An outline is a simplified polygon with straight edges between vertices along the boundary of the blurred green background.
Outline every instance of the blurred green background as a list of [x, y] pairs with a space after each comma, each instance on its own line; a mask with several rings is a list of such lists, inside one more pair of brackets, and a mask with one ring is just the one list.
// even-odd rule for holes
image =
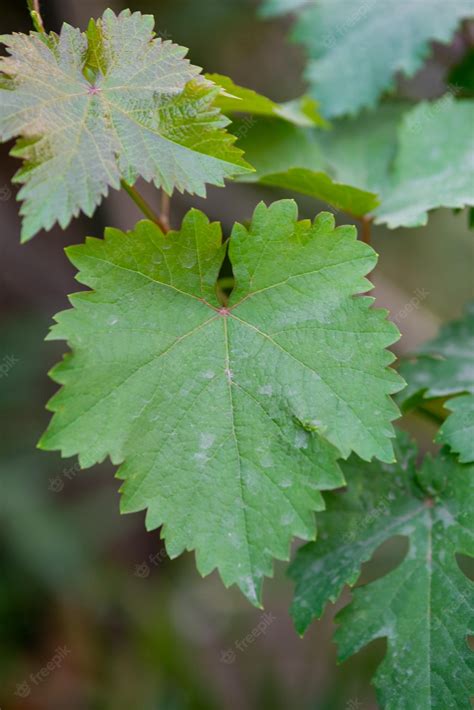
[[[110, 464], [80, 472], [76, 462], [36, 451], [35, 445], [49, 418], [43, 406], [55, 389], [45, 373], [62, 354], [61, 344], [43, 343], [53, 314], [67, 306], [67, 294], [79, 289], [62, 249], [68, 244], [81, 242], [86, 234], [99, 236], [107, 224], [129, 229], [139, 216], [126, 194], [112, 193], [91, 220], [83, 217], [73, 222], [66, 234], [57, 229], [20, 247], [18, 207], [10, 180], [17, 167], [4, 145], [0, 155], [0, 359], [10, 362], [9, 371], [0, 378], [0, 461], [2, 494], [0, 500], [0, 709], [91, 710], [216, 708], [358, 710], [378, 707], [369, 680], [384, 651], [384, 641], [376, 643], [339, 667], [331, 638], [334, 607], [301, 641], [293, 630], [288, 611], [292, 590], [282, 563], [276, 564], [275, 579], [265, 583], [266, 631], [251, 644], [241, 641], [262, 621], [262, 612], [251, 608], [236, 590], [225, 590], [216, 574], [202, 581], [190, 553], [170, 563], [156, 534], [145, 533], [142, 513], [120, 518], [118, 484]], [[455, 215], [447, 210], [432, 214], [427, 228], [394, 232], [381, 228], [375, 230], [374, 245], [381, 257], [374, 279], [378, 304], [389, 308], [403, 335], [396, 352], [406, 352], [435, 333], [440, 322], [460, 315], [464, 302], [473, 295], [474, 248], [465, 213]], [[159, 34], [190, 48], [190, 59], [207, 71], [223, 73], [278, 100], [292, 99], [305, 89], [300, 79], [304, 61], [301, 51], [286, 40], [288, 21], [261, 22], [257, 18], [257, 2], [241, 0], [133, 0], [133, 8], [155, 14]], [[172, 199], [172, 222], [176, 226], [191, 203], [205, 210], [211, 219], [221, 219], [227, 234], [234, 220], [248, 220], [258, 199], [275, 200], [278, 194], [255, 186], [231, 185], [224, 189], [210, 188], [207, 201], [180, 195]], [[451, 47], [437, 47], [426, 68], [412, 80], [399, 83], [399, 94], [414, 97], [440, 96], [448, 69], [461, 59], [463, 44], [457, 37]], [[58, 30], [63, 20], [84, 28], [89, 17], [101, 15], [107, 4], [98, 0], [44, 0], [43, 11], [47, 28]], [[29, 17], [21, 1], [1, 3], [1, 33], [29, 30]], [[402, 557], [405, 542], [396, 541], [380, 550], [366, 575], [377, 576]], [[402, 423], [429, 448], [433, 432], [430, 423], [413, 419]], [[312, 216], [324, 206], [303, 198], [300, 202], [301, 216]], [[156, 201], [154, 191], [144, 184], [143, 191]], [[351, 221], [338, 213], [338, 223]], [[115, 10], [126, 5], [112, 2]]]

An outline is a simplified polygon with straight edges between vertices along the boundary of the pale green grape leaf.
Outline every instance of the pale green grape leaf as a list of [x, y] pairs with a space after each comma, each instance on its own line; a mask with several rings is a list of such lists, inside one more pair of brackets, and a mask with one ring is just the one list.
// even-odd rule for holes
[[210, 224], [202, 213], [193, 209], [185, 218], [181, 230], [164, 236], [153, 222], [140, 222], [129, 235], [109, 228], [104, 240], [88, 239], [85, 245], [70, 247], [67, 254], [79, 270], [78, 281], [96, 290], [72, 296], [73, 309], [59, 314], [49, 337], [68, 341], [73, 351], [51, 373], [62, 388], [48, 405], [55, 415], [39, 446], [78, 456], [82, 467], [109, 458], [121, 466], [117, 477], [124, 479], [122, 505], [124, 513], [147, 509], [147, 528], [161, 527], [171, 557], [194, 548], [200, 573], [207, 574], [217, 567], [226, 585], [236, 583], [254, 603], [260, 603], [262, 578], [272, 572], [272, 558], [287, 559], [291, 537], [314, 538], [313, 511], [322, 508], [321, 490], [340, 486], [343, 480], [335, 460], [353, 450], [368, 459], [393, 460], [391, 421], [398, 415], [390, 395], [403, 385], [398, 375], [388, 367], [394, 356], [385, 349], [398, 338], [397, 328], [386, 320], [386, 312], [370, 308], [373, 299], [359, 296], [371, 286], [364, 276], [373, 269], [377, 257], [371, 248], [357, 240], [354, 227], [335, 228], [333, 215], [322, 213], [314, 221], [297, 222], [297, 208], [293, 200], [258, 206], [249, 229], [235, 225], [228, 248], [236, 282], [227, 307], [220, 306], [214, 293], [224, 253], [219, 224]]
[[[472, 0], [371, 0], [314, 0], [303, 7], [293, 32], [293, 39], [305, 46], [308, 56], [307, 79], [310, 85], [310, 93], [320, 102], [323, 115], [329, 118], [354, 113], [365, 107], [374, 107], [383, 92], [394, 87], [394, 76], [399, 72], [410, 77], [420, 68], [430, 52], [430, 41], [449, 43], [461, 20], [474, 15]], [[292, 3], [290, 9], [297, 9], [301, 4]]]
[[308, 127], [315, 126], [319, 128], [329, 128], [329, 124], [321, 115], [319, 111], [319, 105], [314, 99], [307, 95], [278, 104], [277, 116], [293, 124]]
[[373, 193], [336, 181], [324, 171], [325, 159], [322, 151], [320, 137], [312, 131], [274, 121], [262, 120], [251, 126], [237, 123], [234, 129], [240, 137], [240, 143], [256, 171], [241, 178], [241, 181], [252, 182], [259, 181], [261, 184], [301, 193], [326, 202], [333, 207], [357, 216], [361, 216], [374, 209], [378, 203], [377, 196]]
[[467, 643], [467, 636], [474, 632], [473, 583], [461, 572], [456, 559], [457, 554], [474, 555], [474, 467], [460, 464], [444, 450], [436, 459], [426, 458], [420, 471], [415, 471], [416, 448], [408, 444], [404, 435], [397, 446], [398, 462], [392, 466], [364, 463], [353, 457], [342, 467], [349, 484], [346, 492], [326, 495], [327, 511], [318, 517], [319, 540], [300, 549], [289, 571], [296, 584], [292, 613], [298, 631], [304, 632], [313, 618], [319, 618], [328, 602], [338, 598], [345, 584], [354, 585], [359, 577], [361, 564], [369, 559], [381, 544], [395, 535], [407, 536], [410, 547], [403, 561], [390, 573], [354, 590], [351, 602], [335, 617], [339, 626], [335, 636], [340, 660], [344, 660], [378, 637], [387, 639], [387, 652], [374, 678], [381, 706], [390, 710], [470, 708], [469, 698], [474, 692], [474, 656]]
[[359, 217], [369, 212], [379, 204], [377, 195], [333, 180], [325, 173], [303, 168], [290, 168], [288, 171], [261, 176], [260, 182], [265, 185], [298, 192], [323, 201], [354, 216]]
[[452, 450], [458, 454], [460, 462], [465, 463], [469, 463], [474, 461], [474, 394], [469, 394], [454, 398], [445, 405], [452, 413], [440, 428], [436, 439], [439, 443], [448, 445]]
[[423, 103], [415, 107], [404, 102], [383, 104], [375, 112], [365, 112], [355, 118], [340, 119], [333, 124], [333, 130], [321, 134], [319, 141], [325, 169], [334, 179], [364, 190], [369, 190], [379, 195], [380, 206], [374, 211], [375, 222], [387, 224], [391, 228], [420, 226], [426, 224], [429, 210], [440, 207], [462, 207], [474, 203], [474, 133], [472, 129], [474, 122], [474, 101], [455, 101], [449, 94], [436, 101]]
[[284, 172], [292, 168], [306, 168], [311, 170], [320, 171], [324, 170], [325, 160], [321, 148], [319, 136], [316, 132], [281, 121], [263, 118], [251, 124], [245, 121], [235, 121], [231, 129], [239, 138], [239, 144], [245, 152], [248, 159], [255, 168], [255, 172], [240, 177], [239, 181], [252, 182], [257, 182], [264, 176], [270, 174]]
[[448, 397], [465, 392], [474, 394], [474, 302], [470, 302], [466, 307], [462, 318], [446, 324], [441, 328], [439, 334], [433, 339], [419, 347], [413, 357], [403, 362], [399, 371], [407, 382], [408, 386], [399, 396], [405, 410], [415, 406], [423, 398], [427, 399], [441, 397]]
[[185, 59], [186, 49], [155, 37], [153, 17], [125, 11], [118, 16], [107, 10], [98, 22], [91, 21], [86, 35], [64, 23], [60, 35], [22, 34], [0, 37], [11, 56], [0, 58], [0, 71], [6, 79], [0, 85], [0, 140], [22, 137], [13, 153], [26, 162], [15, 178], [22, 186], [18, 198], [22, 200], [23, 240], [29, 239], [41, 229], [49, 229], [57, 222], [64, 228], [81, 210], [90, 216], [111, 187], [119, 188], [121, 178], [132, 185], [140, 176], [171, 193], [174, 188], [204, 196], [206, 183], [224, 185], [224, 179], [246, 172], [250, 168], [242, 158], [242, 152], [234, 146], [235, 138], [224, 130], [229, 121], [213, 105], [218, 89], [198, 75], [200, 70]]
[[308, 4], [311, 0], [264, 0], [261, 8], [260, 9], [260, 14], [265, 17], [270, 17], [298, 10]]
[[332, 124], [332, 129], [320, 135], [319, 142], [329, 174], [335, 179], [363, 190], [367, 190], [380, 195], [390, 182], [390, 170], [397, 154], [398, 140], [398, 127], [403, 116], [412, 106], [405, 102], [392, 102], [380, 105], [376, 111], [365, 111], [356, 117], [339, 119]]
[[375, 212], [376, 223], [386, 223], [390, 228], [423, 226], [428, 222], [428, 210], [440, 207], [460, 208], [474, 204], [474, 100], [454, 100], [449, 94], [437, 101], [422, 103], [403, 116], [398, 135], [398, 149], [390, 181], [382, 193], [382, 204]]
[[[241, 177], [245, 181], [259, 181], [322, 199], [337, 208], [358, 216], [371, 215], [377, 223], [386, 223], [390, 228], [419, 226], [427, 223], [429, 210], [439, 207], [463, 207], [474, 203], [474, 100], [455, 101], [448, 95], [438, 100], [413, 107], [405, 102], [384, 104], [376, 112], [366, 112], [355, 118], [341, 119], [335, 122], [331, 130], [319, 132], [294, 126], [280, 126], [277, 121], [260, 120], [254, 125], [236, 124], [235, 130], [250, 162], [255, 166], [257, 172]], [[321, 193], [321, 181], [325, 187], [326, 197]], [[351, 204], [356, 197], [356, 208]]]
[[218, 74], [206, 74], [205, 78], [219, 86], [221, 90], [214, 103], [224, 114], [247, 113], [256, 116], [277, 117], [296, 125], [306, 127], [318, 126], [327, 127], [327, 122], [319, 115], [317, 102], [307, 95], [285, 103], [277, 103], [266, 97], [250, 89], [235, 84], [229, 77]]

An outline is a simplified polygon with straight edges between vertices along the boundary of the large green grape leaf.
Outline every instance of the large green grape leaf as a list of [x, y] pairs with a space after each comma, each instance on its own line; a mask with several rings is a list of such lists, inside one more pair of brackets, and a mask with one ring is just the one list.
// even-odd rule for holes
[[277, 103], [253, 90], [237, 85], [229, 77], [218, 74], [206, 74], [205, 78], [219, 86], [221, 91], [216, 98], [215, 103], [225, 114], [246, 113], [256, 116], [276, 117], [296, 125], [306, 127], [318, 126], [327, 127], [327, 122], [319, 115], [317, 102], [312, 98], [305, 96], [283, 103]]
[[409, 386], [399, 396], [405, 410], [418, 404], [421, 399], [428, 399], [440, 397], [447, 397], [466, 392], [474, 394], [474, 302], [470, 302], [466, 307], [462, 318], [446, 324], [441, 328], [439, 334], [433, 339], [419, 347], [413, 357], [403, 362], [399, 370]]
[[445, 405], [452, 413], [440, 428], [436, 439], [439, 443], [446, 444], [455, 452], [459, 454], [459, 460], [463, 463], [469, 463], [474, 461], [474, 395], [468, 394], [455, 398], [451, 400]]
[[443, 451], [437, 459], [426, 458], [420, 471], [416, 471], [416, 448], [401, 437], [397, 448], [398, 462], [392, 466], [364, 463], [353, 457], [342, 467], [349, 484], [346, 492], [326, 495], [327, 511], [318, 518], [319, 540], [300, 549], [290, 569], [296, 588], [292, 612], [297, 629], [302, 633], [314, 618], [320, 617], [327, 602], [337, 600], [345, 584], [353, 586], [359, 577], [361, 564], [369, 559], [380, 544], [395, 535], [408, 536], [409, 550], [401, 564], [384, 576], [354, 590], [351, 603], [335, 617], [339, 627], [336, 633], [340, 660], [345, 660], [376, 638], [387, 638], [387, 653], [374, 678], [381, 706], [392, 710], [421, 709], [470, 708], [470, 697], [474, 691], [474, 656], [467, 643], [467, 636], [474, 632], [473, 583], [460, 571], [455, 554], [474, 555], [474, 467], [458, 464], [452, 456]]
[[70, 455], [78, 454], [83, 467], [110, 457], [114, 464], [122, 464], [117, 477], [124, 479], [122, 509], [126, 512], [147, 509], [147, 528], [161, 526], [170, 556], [195, 548], [199, 570], [204, 575], [217, 567], [226, 585], [237, 583], [252, 602], [259, 603], [263, 576], [271, 574], [272, 558], [287, 559], [290, 539], [295, 535], [307, 539], [315, 536], [312, 511], [322, 506], [320, 490], [340, 486], [342, 479], [335, 459], [356, 450], [362, 457], [393, 461], [391, 420], [398, 414], [389, 394], [400, 389], [402, 381], [389, 367], [394, 355], [384, 349], [398, 338], [397, 328], [386, 320], [386, 312], [370, 308], [373, 299], [359, 296], [371, 286], [363, 276], [372, 270], [377, 259], [373, 250], [357, 240], [354, 227], [334, 228], [334, 216], [323, 212], [314, 222], [297, 222], [297, 207], [293, 201], [279, 201], [268, 208], [260, 203], [248, 229], [236, 224], [228, 248], [236, 283], [227, 306], [220, 306], [214, 291], [224, 252], [219, 224], [210, 224], [202, 213], [192, 209], [179, 231], [164, 236], [155, 224], [141, 221], [129, 235], [109, 228], [104, 240], [88, 239], [85, 245], [70, 247], [67, 254], [79, 270], [78, 281], [96, 290], [72, 296], [73, 309], [59, 314], [49, 337], [68, 341], [73, 351], [51, 373], [63, 387], [48, 405], [55, 414], [39, 445]]
[[0, 59], [0, 72], [4, 79], [0, 85], [0, 139], [4, 141], [16, 137], [22, 137], [13, 153], [26, 162], [15, 178], [23, 186], [19, 192], [24, 220], [22, 238], [26, 241], [42, 228], [49, 229], [57, 222], [64, 228], [81, 210], [90, 216], [110, 187], [119, 188], [121, 178], [132, 185], [140, 175], [170, 193], [175, 189], [204, 195], [206, 182], [221, 186], [225, 178], [241, 174], [250, 168], [242, 158], [242, 152], [233, 145], [236, 139], [224, 130], [229, 121], [212, 105], [220, 89], [198, 76], [200, 70], [185, 59], [186, 49], [153, 36], [154, 17], [124, 11], [118, 16], [108, 9], [98, 22], [91, 21], [86, 35], [65, 23], [59, 36], [36, 33], [0, 37], [11, 55]]
[[297, 10], [302, 7], [293, 34], [294, 40], [305, 45], [309, 60], [306, 75], [312, 95], [320, 102], [323, 114], [329, 118], [358, 112], [363, 107], [374, 107], [383, 91], [393, 88], [395, 74], [400, 71], [407, 76], [413, 75], [422, 65], [429, 53], [431, 41], [449, 42], [460, 21], [474, 14], [472, 0], [357, 0], [312, 0], [308, 3], [294, 2], [275, 2], [269, 1], [267, 10]]
[[423, 226], [428, 222], [428, 210], [440, 207], [460, 208], [474, 204], [474, 130], [474, 100], [455, 100], [448, 95], [435, 102], [426, 102], [418, 105], [403, 116], [398, 132], [398, 149], [389, 183], [382, 190], [381, 206], [375, 211], [376, 223], [386, 223], [390, 228]]

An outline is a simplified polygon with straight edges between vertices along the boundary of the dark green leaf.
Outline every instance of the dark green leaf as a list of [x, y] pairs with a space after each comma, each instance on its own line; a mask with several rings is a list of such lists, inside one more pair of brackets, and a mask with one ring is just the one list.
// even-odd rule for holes
[[392, 466], [364, 463], [354, 457], [342, 468], [349, 483], [347, 492], [327, 494], [327, 511], [318, 517], [319, 541], [303, 546], [289, 571], [296, 584], [292, 613], [298, 630], [303, 633], [313, 618], [320, 618], [327, 602], [337, 600], [345, 584], [353, 586], [359, 577], [361, 564], [369, 559], [380, 544], [398, 534], [409, 538], [409, 550], [401, 564], [384, 576], [354, 590], [352, 602], [337, 615], [338, 630], [335, 637], [339, 647], [339, 658], [343, 661], [376, 638], [387, 638], [387, 653], [374, 678], [381, 706], [392, 710], [410, 708], [421, 710], [470, 707], [470, 697], [474, 692], [474, 656], [468, 646], [467, 635], [474, 632], [473, 585], [461, 571], [456, 560], [456, 554], [474, 555], [474, 467], [457, 464], [455, 458], [444, 452], [434, 460], [428, 457], [418, 473], [415, 468], [416, 449], [401, 436], [397, 452], [399, 462]]
[[436, 439], [439, 443], [446, 444], [455, 452], [459, 454], [459, 460], [463, 463], [469, 463], [474, 461], [474, 395], [469, 394], [451, 399], [445, 406], [452, 413], [441, 427]]
[[474, 302], [467, 305], [462, 318], [444, 325], [441, 329], [437, 337], [421, 346], [414, 355], [414, 359], [403, 363], [399, 370], [406, 380], [409, 386], [399, 395], [405, 409], [417, 404], [422, 398], [446, 397], [465, 392], [474, 393]]

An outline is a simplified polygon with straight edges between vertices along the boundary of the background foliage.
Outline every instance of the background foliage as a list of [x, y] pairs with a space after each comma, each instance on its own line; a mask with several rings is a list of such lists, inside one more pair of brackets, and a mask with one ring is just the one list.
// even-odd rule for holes
[[[66, 242], [81, 243], [85, 234], [100, 235], [106, 223], [131, 227], [139, 216], [122, 195], [111, 194], [92, 219], [79, 218], [65, 236], [56, 228], [48, 239], [36, 239], [26, 250], [18, 245], [20, 226], [9, 180], [17, 167], [3, 146], [0, 168], [1, 340], [0, 412], [2, 433], [1, 470], [6, 494], [0, 507], [0, 625], [3, 630], [0, 651], [0, 702], [8, 708], [121, 707], [199, 708], [226, 707], [368, 708], [377, 706], [369, 680], [384, 653], [385, 642], [379, 640], [338, 668], [331, 639], [333, 608], [301, 641], [296, 638], [287, 611], [293, 590], [281, 566], [265, 594], [266, 630], [249, 644], [244, 638], [263, 622], [261, 612], [250, 609], [235, 591], [224, 590], [215, 574], [203, 582], [195, 571], [194, 559], [189, 554], [170, 565], [154, 534], [144, 533], [142, 514], [118, 519], [117, 485], [107, 464], [81, 474], [73, 461], [63, 461], [56, 455], [34, 454], [34, 446], [48, 419], [42, 405], [54, 389], [44, 375], [63, 350], [41, 344], [52, 314], [66, 306], [65, 294], [78, 289], [61, 248]], [[464, 303], [472, 296], [471, 273], [474, 251], [465, 213], [456, 215], [446, 210], [431, 214], [428, 228], [390, 231], [383, 225], [375, 229], [373, 242], [381, 257], [375, 280], [378, 304], [387, 306], [404, 336], [396, 347], [397, 353], [414, 352], [428, 337], [434, 337], [441, 322], [460, 317]], [[161, 34], [189, 48], [191, 60], [209, 72], [220, 72], [281, 102], [301, 94], [300, 76], [306, 62], [299, 48], [287, 43], [288, 20], [256, 23], [257, 3], [237, 1], [176, 2], [139, 2], [134, 9], [155, 13]], [[472, 43], [471, 29], [464, 27], [448, 46], [437, 46], [427, 65], [412, 79], [397, 80], [398, 99], [442, 97], [454, 68]], [[194, 200], [212, 219], [220, 219], [228, 233], [234, 221], [250, 217], [258, 198], [273, 199], [275, 193], [258, 184], [241, 184], [209, 190], [209, 201]], [[105, 6], [97, 1], [49, 1], [44, 13], [48, 26], [58, 30], [62, 19], [84, 28], [90, 16], [100, 16]], [[388, 571], [404, 554], [404, 542], [396, 538], [377, 551], [369, 579]], [[29, 20], [20, 3], [2, 5], [2, 33], [29, 29]], [[403, 423], [429, 450], [436, 427], [429, 420], [407, 416]], [[71, 650], [60, 667], [33, 682], [29, 674], [38, 674], [62, 645]], [[268, 129], [258, 116], [252, 124], [241, 122], [237, 131], [242, 144]], [[353, 182], [349, 174], [337, 177], [369, 193], [380, 180], [381, 171]], [[173, 220], [176, 225], [193, 200], [189, 195], [173, 200]], [[302, 216], [312, 217], [324, 205], [305, 198], [299, 199]], [[357, 121], [340, 124], [351, 146], [358, 144]], [[438, 113], [422, 117], [423, 132], [436, 129]], [[398, 111], [387, 105], [387, 131]], [[293, 128], [279, 126], [285, 141], [291, 141]], [[21, 683], [28, 680], [30, 693], [21, 698]], [[350, 221], [345, 214], [336, 213], [338, 225]], [[329, 158], [335, 164], [334, 146], [327, 146]], [[275, 175], [284, 165], [265, 172]], [[331, 85], [337, 99], [337, 81]], [[307, 146], [300, 153], [308, 159]]]

